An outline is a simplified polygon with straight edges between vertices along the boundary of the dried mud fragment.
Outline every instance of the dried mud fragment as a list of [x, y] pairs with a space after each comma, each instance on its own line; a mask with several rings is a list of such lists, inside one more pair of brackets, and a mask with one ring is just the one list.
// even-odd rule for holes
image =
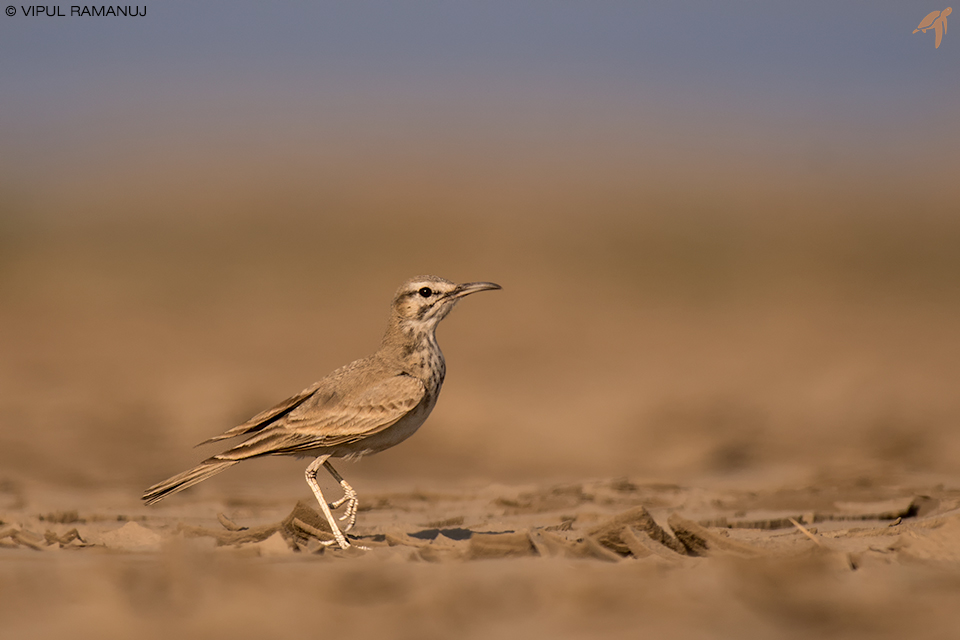
[[558, 524], [545, 527], [543, 530], [548, 531], [568, 531], [572, 529], [574, 524], [576, 520], [576, 515], [571, 517], [562, 517], [561, 522]]
[[324, 542], [334, 539], [334, 536], [327, 521], [320, 513], [304, 502], [298, 501], [293, 510], [279, 525], [279, 532], [288, 542], [304, 544], [309, 540], [313, 539]]
[[513, 533], [485, 534], [475, 534], [470, 539], [467, 555], [467, 559], [485, 559], [528, 556], [537, 555], [537, 550], [531, 541], [528, 531]]
[[[653, 551], [648, 544], [641, 540], [639, 535], [630, 527], [625, 527], [621, 532], [620, 536], [622, 541], [628, 548], [633, 556], [638, 559], [644, 558], [653, 555]], [[644, 534], [649, 541], [653, 544], [662, 547], [662, 545], [651, 540], [648, 535]]]
[[696, 523], [682, 517], [675, 513], [668, 518], [668, 523], [678, 539], [684, 544], [690, 555], [699, 556], [713, 555], [719, 552], [724, 552], [744, 556], [756, 556], [764, 553], [761, 549], [735, 541], [710, 531]]
[[937, 501], [921, 496], [917, 496], [910, 498], [898, 498], [882, 501], [859, 502], [847, 501], [838, 501], [833, 504], [839, 513], [816, 513], [813, 522], [818, 522], [828, 520], [896, 520], [897, 518], [912, 517], [917, 516], [922, 506], [927, 514], [931, 512]]
[[629, 546], [622, 540], [621, 534], [625, 527], [631, 527], [638, 531], [644, 531], [655, 541], [682, 555], [687, 553], [686, 547], [679, 541], [659, 526], [644, 507], [638, 506], [617, 515], [587, 532], [587, 536], [595, 539], [604, 546], [622, 555], [627, 555], [631, 553]]
[[25, 529], [20, 529], [14, 533], [11, 537], [21, 545], [36, 550], [43, 550], [47, 545], [46, 541], [44, 537], [32, 531]]
[[704, 527], [717, 527], [737, 529], [775, 530], [793, 527], [793, 520], [807, 525], [824, 522], [894, 521], [930, 515], [942, 509], [941, 500], [920, 495], [910, 499], [899, 498], [878, 502], [837, 502], [835, 505], [839, 512], [830, 512], [818, 511], [764, 519], [748, 520], [729, 520], [725, 517], [701, 521], [697, 523]]
[[213, 529], [208, 529], [203, 527], [180, 524], [177, 528], [178, 532], [190, 537], [211, 537], [215, 539], [217, 546], [239, 545], [259, 542], [268, 538], [280, 529], [281, 524], [266, 525], [235, 532]]
[[414, 538], [402, 532], [390, 532], [384, 534], [385, 542], [390, 546], [407, 546], [415, 548], [424, 548], [430, 546], [430, 542], [423, 540]]
[[645, 531], [637, 531], [630, 527], [625, 527], [621, 534], [621, 538], [629, 547], [633, 556], [638, 559], [655, 558], [659, 561], [664, 561], [670, 565], [677, 566], [694, 561], [687, 556], [676, 552], [650, 537]]
[[908, 524], [907, 527], [913, 529], [933, 529], [938, 528], [946, 524], [957, 520], [960, 516], [960, 509], [955, 509], [947, 512], [940, 513], [934, 516], [929, 516]]
[[428, 545], [417, 549], [418, 556], [421, 560], [434, 563], [445, 561], [457, 555], [452, 547], [437, 547], [433, 545]]
[[913, 498], [906, 513], [897, 514], [905, 518], [910, 517], [924, 518], [937, 513], [941, 508], [941, 500], [925, 495], [918, 495]]
[[327, 542], [335, 539], [334, 535], [325, 531], [320, 530], [313, 526], [304, 522], [298, 518], [294, 518], [287, 527], [280, 529], [286, 536], [299, 542], [301, 541], [314, 540], [321, 542]]
[[904, 521], [879, 527], [865, 528], [854, 528], [830, 532], [824, 535], [833, 538], [858, 538], [902, 536], [906, 531], [914, 539], [925, 534], [925, 530], [937, 529], [960, 519], [960, 510], [952, 510], [946, 512], [910, 521]]
[[[752, 529], [756, 530], [769, 531], [790, 528], [794, 527], [789, 517], [772, 518], [755, 520], [743, 520], [729, 521], [725, 518], [700, 521], [698, 524], [705, 527], [722, 527], [734, 529]], [[812, 522], [814, 518], [799, 514], [794, 517], [799, 521], [806, 522]]]
[[588, 537], [582, 540], [572, 541], [544, 529], [529, 532], [529, 540], [541, 557], [557, 557], [583, 559], [594, 559], [612, 562], [619, 562], [623, 557], [601, 545], [596, 539]]
[[911, 531], [911, 536], [899, 538], [900, 543], [897, 547], [898, 555], [902, 560], [941, 564], [946, 563], [960, 564], [960, 517], [954, 515], [949, 518], [930, 518], [937, 521], [928, 527], [917, 527]]
[[622, 560], [623, 556], [612, 551], [603, 545], [593, 537], [588, 537], [577, 543], [573, 548], [573, 557], [579, 557], [600, 560], [610, 562], [618, 562]]
[[310, 539], [325, 541], [333, 539], [329, 526], [321, 515], [300, 500], [291, 512], [281, 523], [248, 528], [238, 525], [221, 514], [217, 518], [225, 530], [212, 529], [181, 524], [176, 530], [190, 537], [211, 537], [215, 539], [217, 546], [238, 545], [263, 542], [278, 532], [288, 543], [305, 547]]
[[542, 557], [564, 557], [568, 555], [568, 551], [574, 544], [573, 542], [553, 533], [547, 528], [543, 529], [535, 530], [529, 533], [530, 540], [537, 552]]
[[280, 523], [280, 530], [283, 537], [305, 544], [310, 538], [325, 542], [335, 538], [326, 519], [318, 512], [302, 501], [298, 501], [291, 513]]
[[294, 521], [297, 520], [315, 530], [331, 535], [332, 533], [329, 524], [323, 516], [317, 511], [302, 501], [298, 501], [291, 513], [283, 520], [281, 524], [284, 529], [288, 530], [294, 525]]
[[90, 546], [81, 536], [78, 529], [74, 528], [69, 531], [61, 535], [49, 530], [45, 532], [44, 537], [48, 545], [59, 544], [60, 548], [80, 548]]
[[222, 513], [218, 513], [217, 518], [220, 523], [226, 530], [235, 532], [240, 531], [247, 530], [248, 527], [241, 526], [237, 524], [232, 520]]

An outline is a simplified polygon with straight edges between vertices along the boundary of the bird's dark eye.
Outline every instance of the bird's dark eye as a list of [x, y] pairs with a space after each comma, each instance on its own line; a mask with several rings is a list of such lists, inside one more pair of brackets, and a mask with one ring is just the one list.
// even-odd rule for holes
[[425, 298], [429, 297], [433, 295], [433, 291], [428, 287], [421, 287], [418, 292], [421, 296]]

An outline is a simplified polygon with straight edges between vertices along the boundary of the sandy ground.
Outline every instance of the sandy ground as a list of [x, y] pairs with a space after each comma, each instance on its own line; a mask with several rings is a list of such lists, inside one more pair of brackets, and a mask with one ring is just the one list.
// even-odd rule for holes
[[322, 545], [329, 537], [318, 513], [302, 502], [289, 514], [289, 503], [222, 504], [199, 500], [157, 509], [87, 509], [38, 513], [15, 487], [5, 486], [0, 543], [3, 638], [83, 637], [88, 638], [251, 637], [333, 634], [357, 637], [633, 637], [653, 633], [676, 637], [952, 637], [959, 617], [955, 605], [960, 593], [960, 490], [934, 485], [819, 487], [773, 491], [641, 483], [622, 478], [556, 485], [463, 487], [446, 484], [411, 491], [365, 494], [353, 538], [354, 548], [343, 551]]
[[[557, 637], [800, 638], [956, 637], [960, 592], [960, 344], [957, 340], [957, 227], [948, 220], [819, 219], [774, 226], [749, 218], [486, 218], [435, 219], [428, 242], [411, 212], [391, 217], [347, 223], [299, 218], [245, 222], [106, 222], [5, 229], [0, 268], [0, 638], [374, 637], [385, 638]], [[310, 504], [301, 460], [275, 459], [248, 462], [149, 509], [138, 502], [143, 489], [215, 452], [190, 448], [376, 348], [391, 293], [404, 278], [424, 271], [463, 281], [492, 279], [505, 289], [465, 300], [439, 329], [449, 373], [438, 407], [420, 433], [393, 450], [339, 468], [362, 498], [354, 540], [369, 550], [330, 550]]]

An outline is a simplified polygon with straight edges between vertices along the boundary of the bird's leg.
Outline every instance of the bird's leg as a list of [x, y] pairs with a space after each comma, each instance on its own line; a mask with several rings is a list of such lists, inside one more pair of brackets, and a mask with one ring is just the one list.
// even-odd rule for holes
[[336, 509], [346, 503], [347, 507], [345, 513], [340, 518], [341, 521], [348, 520], [342, 531], [349, 531], [354, 526], [358, 509], [358, 498], [356, 492], [333, 467], [329, 461], [325, 459], [322, 464], [339, 483], [344, 491], [344, 496], [329, 505], [331, 509]]
[[335, 541], [339, 545], [341, 549], [347, 549], [350, 545], [339, 528], [322, 494], [318, 483], [316, 477], [317, 472], [322, 465], [327, 465], [328, 455], [324, 455], [315, 459], [307, 468], [305, 472], [306, 481], [312, 490], [320, 505], [322, 511], [328, 522], [335, 539], [334, 541], [329, 541], [323, 543], [328, 546]]

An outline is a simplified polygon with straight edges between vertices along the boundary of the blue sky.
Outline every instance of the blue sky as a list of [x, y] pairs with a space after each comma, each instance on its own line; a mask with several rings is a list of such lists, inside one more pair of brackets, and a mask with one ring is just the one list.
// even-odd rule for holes
[[[56, 172], [86, 156], [96, 161], [99, 141], [110, 139], [113, 150], [126, 144], [147, 155], [181, 136], [179, 153], [223, 146], [223, 154], [260, 153], [265, 145], [294, 145], [303, 134], [315, 141], [334, 135], [343, 145], [431, 138], [454, 140], [465, 153], [483, 146], [483, 136], [498, 136], [507, 144], [559, 149], [571, 143], [613, 148], [676, 141], [682, 154], [701, 147], [735, 160], [741, 152], [762, 163], [764, 153], [791, 154], [808, 148], [852, 162], [920, 162], [926, 157], [955, 158], [960, 131], [955, 119], [960, 98], [960, 19], [936, 50], [932, 35], [910, 33], [927, 12], [944, 6], [911, 2], [601, 2], [355, 2], [343, 3], [166, 2], [148, 4], [146, 18], [23, 17], [0, 15], [0, 167], [8, 182], [50, 169]], [[250, 146], [229, 142], [249, 136]]]
[[502, 79], [532, 79], [560, 84], [568, 82], [656, 83], [665, 87], [695, 84], [699, 92], [772, 90], [783, 95], [812, 92], [823, 98], [853, 90], [880, 96], [890, 90], [927, 87], [928, 82], [955, 89], [957, 52], [949, 33], [940, 49], [933, 51], [933, 35], [911, 34], [911, 30], [934, 4], [861, 2], [749, 3], [428, 2], [406, 3], [163, 3], [147, 5], [147, 18], [33, 18], [0, 16], [0, 54], [6, 100], [16, 91], [22, 100], [49, 98], [41, 92], [69, 91], [88, 81], [98, 88], [131, 87], [143, 82], [167, 88], [193, 82], [227, 83], [269, 79], [292, 87], [304, 82], [380, 82], [389, 77], [430, 84], [462, 78], [486, 83]]

